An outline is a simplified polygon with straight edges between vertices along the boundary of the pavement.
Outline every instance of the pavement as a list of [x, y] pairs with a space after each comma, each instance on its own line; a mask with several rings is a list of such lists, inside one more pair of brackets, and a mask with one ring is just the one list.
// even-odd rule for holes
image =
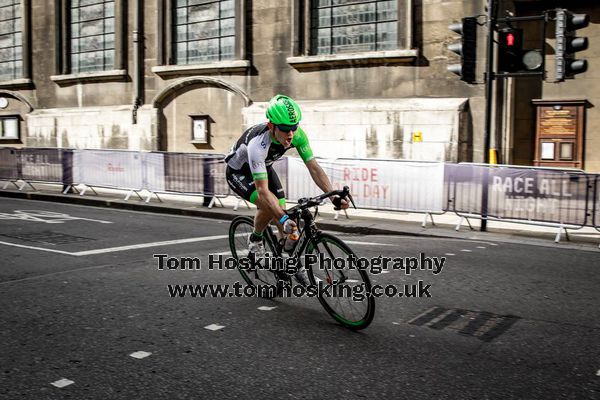
[[[600, 232], [592, 227], [586, 227], [579, 229], [562, 229], [557, 243], [558, 227], [499, 221], [488, 221], [487, 232], [480, 232], [480, 220], [472, 218], [464, 219], [454, 213], [428, 215], [421, 213], [416, 213], [359, 209], [350, 209], [336, 219], [336, 214], [331, 205], [327, 204], [319, 208], [318, 225], [323, 230], [370, 235], [405, 235], [438, 238], [450, 238], [476, 240], [486, 240], [570, 249], [593, 250], [600, 251]], [[63, 203], [189, 216], [229, 220], [238, 215], [254, 215], [256, 207], [233, 197], [221, 198], [210, 208], [203, 205], [204, 200], [202, 196], [171, 194], [162, 194], [154, 195], [144, 190], [125, 200], [129, 191], [104, 188], [85, 189], [85, 186], [76, 187], [77, 193], [63, 194], [61, 184], [34, 183], [19, 190], [14, 184], [0, 190], [0, 196]], [[0, 188], [6, 183], [0, 181]]]

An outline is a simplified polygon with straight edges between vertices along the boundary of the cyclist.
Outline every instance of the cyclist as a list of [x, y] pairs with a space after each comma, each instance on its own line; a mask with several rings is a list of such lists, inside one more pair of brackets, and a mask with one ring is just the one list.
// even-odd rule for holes
[[[325, 193], [333, 190], [330, 181], [316, 160], [310, 147], [306, 133], [299, 126], [302, 114], [298, 104], [288, 96], [278, 94], [271, 99], [266, 110], [267, 122], [255, 125], [246, 130], [232, 148], [230, 153], [224, 158], [227, 165], [226, 176], [229, 185], [236, 194], [256, 205], [257, 209], [254, 221], [254, 230], [248, 240], [249, 252], [258, 255], [264, 255], [263, 232], [272, 220], [278, 228], [280, 240], [284, 238], [284, 233], [290, 233], [297, 228], [295, 222], [288, 217], [285, 211], [285, 195], [280, 180], [271, 165], [289, 149], [296, 148], [316, 185]], [[348, 209], [348, 202], [336, 196], [331, 199], [336, 208]], [[300, 271], [295, 275], [301, 283], [308, 283], [305, 269]]]

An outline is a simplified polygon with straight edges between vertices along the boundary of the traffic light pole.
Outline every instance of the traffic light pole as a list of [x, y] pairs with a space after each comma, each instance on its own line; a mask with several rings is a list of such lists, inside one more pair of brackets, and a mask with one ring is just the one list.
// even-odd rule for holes
[[[493, 84], [495, 79], [494, 72], [494, 29], [496, 24], [497, 8], [497, 0], [488, 0], [487, 11], [488, 11], [487, 20], [487, 50], [486, 54], [487, 58], [485, 81], [485, 102], [486, 100], [485, 113], [484, 142], [484, 163], [489, 165], [490, 157], [491, 129], [492, 125]], [[482, 218], [480, 229], [482, 231], [487, 231], [488, 199], [489, 171], [485, 168], [482, 184], [482, 208], [481, 212]]]

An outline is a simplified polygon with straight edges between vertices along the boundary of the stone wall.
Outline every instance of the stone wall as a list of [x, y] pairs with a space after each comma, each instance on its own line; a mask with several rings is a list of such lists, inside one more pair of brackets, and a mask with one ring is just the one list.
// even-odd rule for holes
[[[328, 158], [348, 157], [355, 158], [374, 158], [456, 162], [463, 161], [470, 161], [466, 139], [469, 134], [466, 124], [460, 122], [468, 99], [452, 99], [394, 99], [384, 100], [376, 99], [362, 100], [298, 101], [303, 115], [301, 125], [309, 137], [312, 149], [317, 156]], [[243, 109], [245, 127], [265, 121], [266, 102], [262, 102]], [[421, 132], [422, 141], [413, 141], [413, 133]]]
[[156, 140], [155, 125], [156, 117], [155, 110], [150, 106], [141, 107], [137, 112], [137, 124], [133, 124], [133, 107], [126, 106], [108, 107], [65, 108], [55, 109], [40, 109], [29, 113], [26, 120], [28, 132], [26, 145], [32, 147], [61, 147], [85, 149], [119, 149], [142, 150], [156, 150]]

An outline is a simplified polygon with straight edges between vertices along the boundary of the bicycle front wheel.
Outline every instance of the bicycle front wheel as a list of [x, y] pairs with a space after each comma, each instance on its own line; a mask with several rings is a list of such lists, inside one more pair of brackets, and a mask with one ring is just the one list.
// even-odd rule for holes
[[[276, 288], [278, 282], [274, 272], [265, 268], [264, 263], [255, 263], [251, 268], [241, 268], [238, 264], [238, 270], [246, 283], [251, 286], [261, 286], [261, 290], [258, 292], [261, 297], [270, 298], [275, 297], [277, 293]], [[238, 261], [244, 257], [248, 257], [248, 239], [254, 228], [254, 223], [252, 218], [245, 216], [238, 216], [232, 220], [229, 230], [229, 237], [230, 249], [233, 257]], [[272, 255], [276, 254], [273, 243], [269, 240], [263, 239], [266, 251]]]
[[[367, 296], [371, 291], [371, 283], [366, 271], [357, 267], [356, 263], [347, 262], [350, 255], [356, 256], [354, 252], [341, 240], [331, 234], [321, 233], [317, 238], [313, 239], [306, 250], [306, 254], [317, 256], [318, 262], [307, 269], [309, 278], [313, 285], [321, 285], [328, 288], [323, 295], [319, 295], [318, 298], [325, 310], [337, 321], [348, 328], [357, 330], [366, 328], [373, 320], [375, 309], [375, 302], [373, 297]], [[343, 263], [333, 261], [341, 259]]]

